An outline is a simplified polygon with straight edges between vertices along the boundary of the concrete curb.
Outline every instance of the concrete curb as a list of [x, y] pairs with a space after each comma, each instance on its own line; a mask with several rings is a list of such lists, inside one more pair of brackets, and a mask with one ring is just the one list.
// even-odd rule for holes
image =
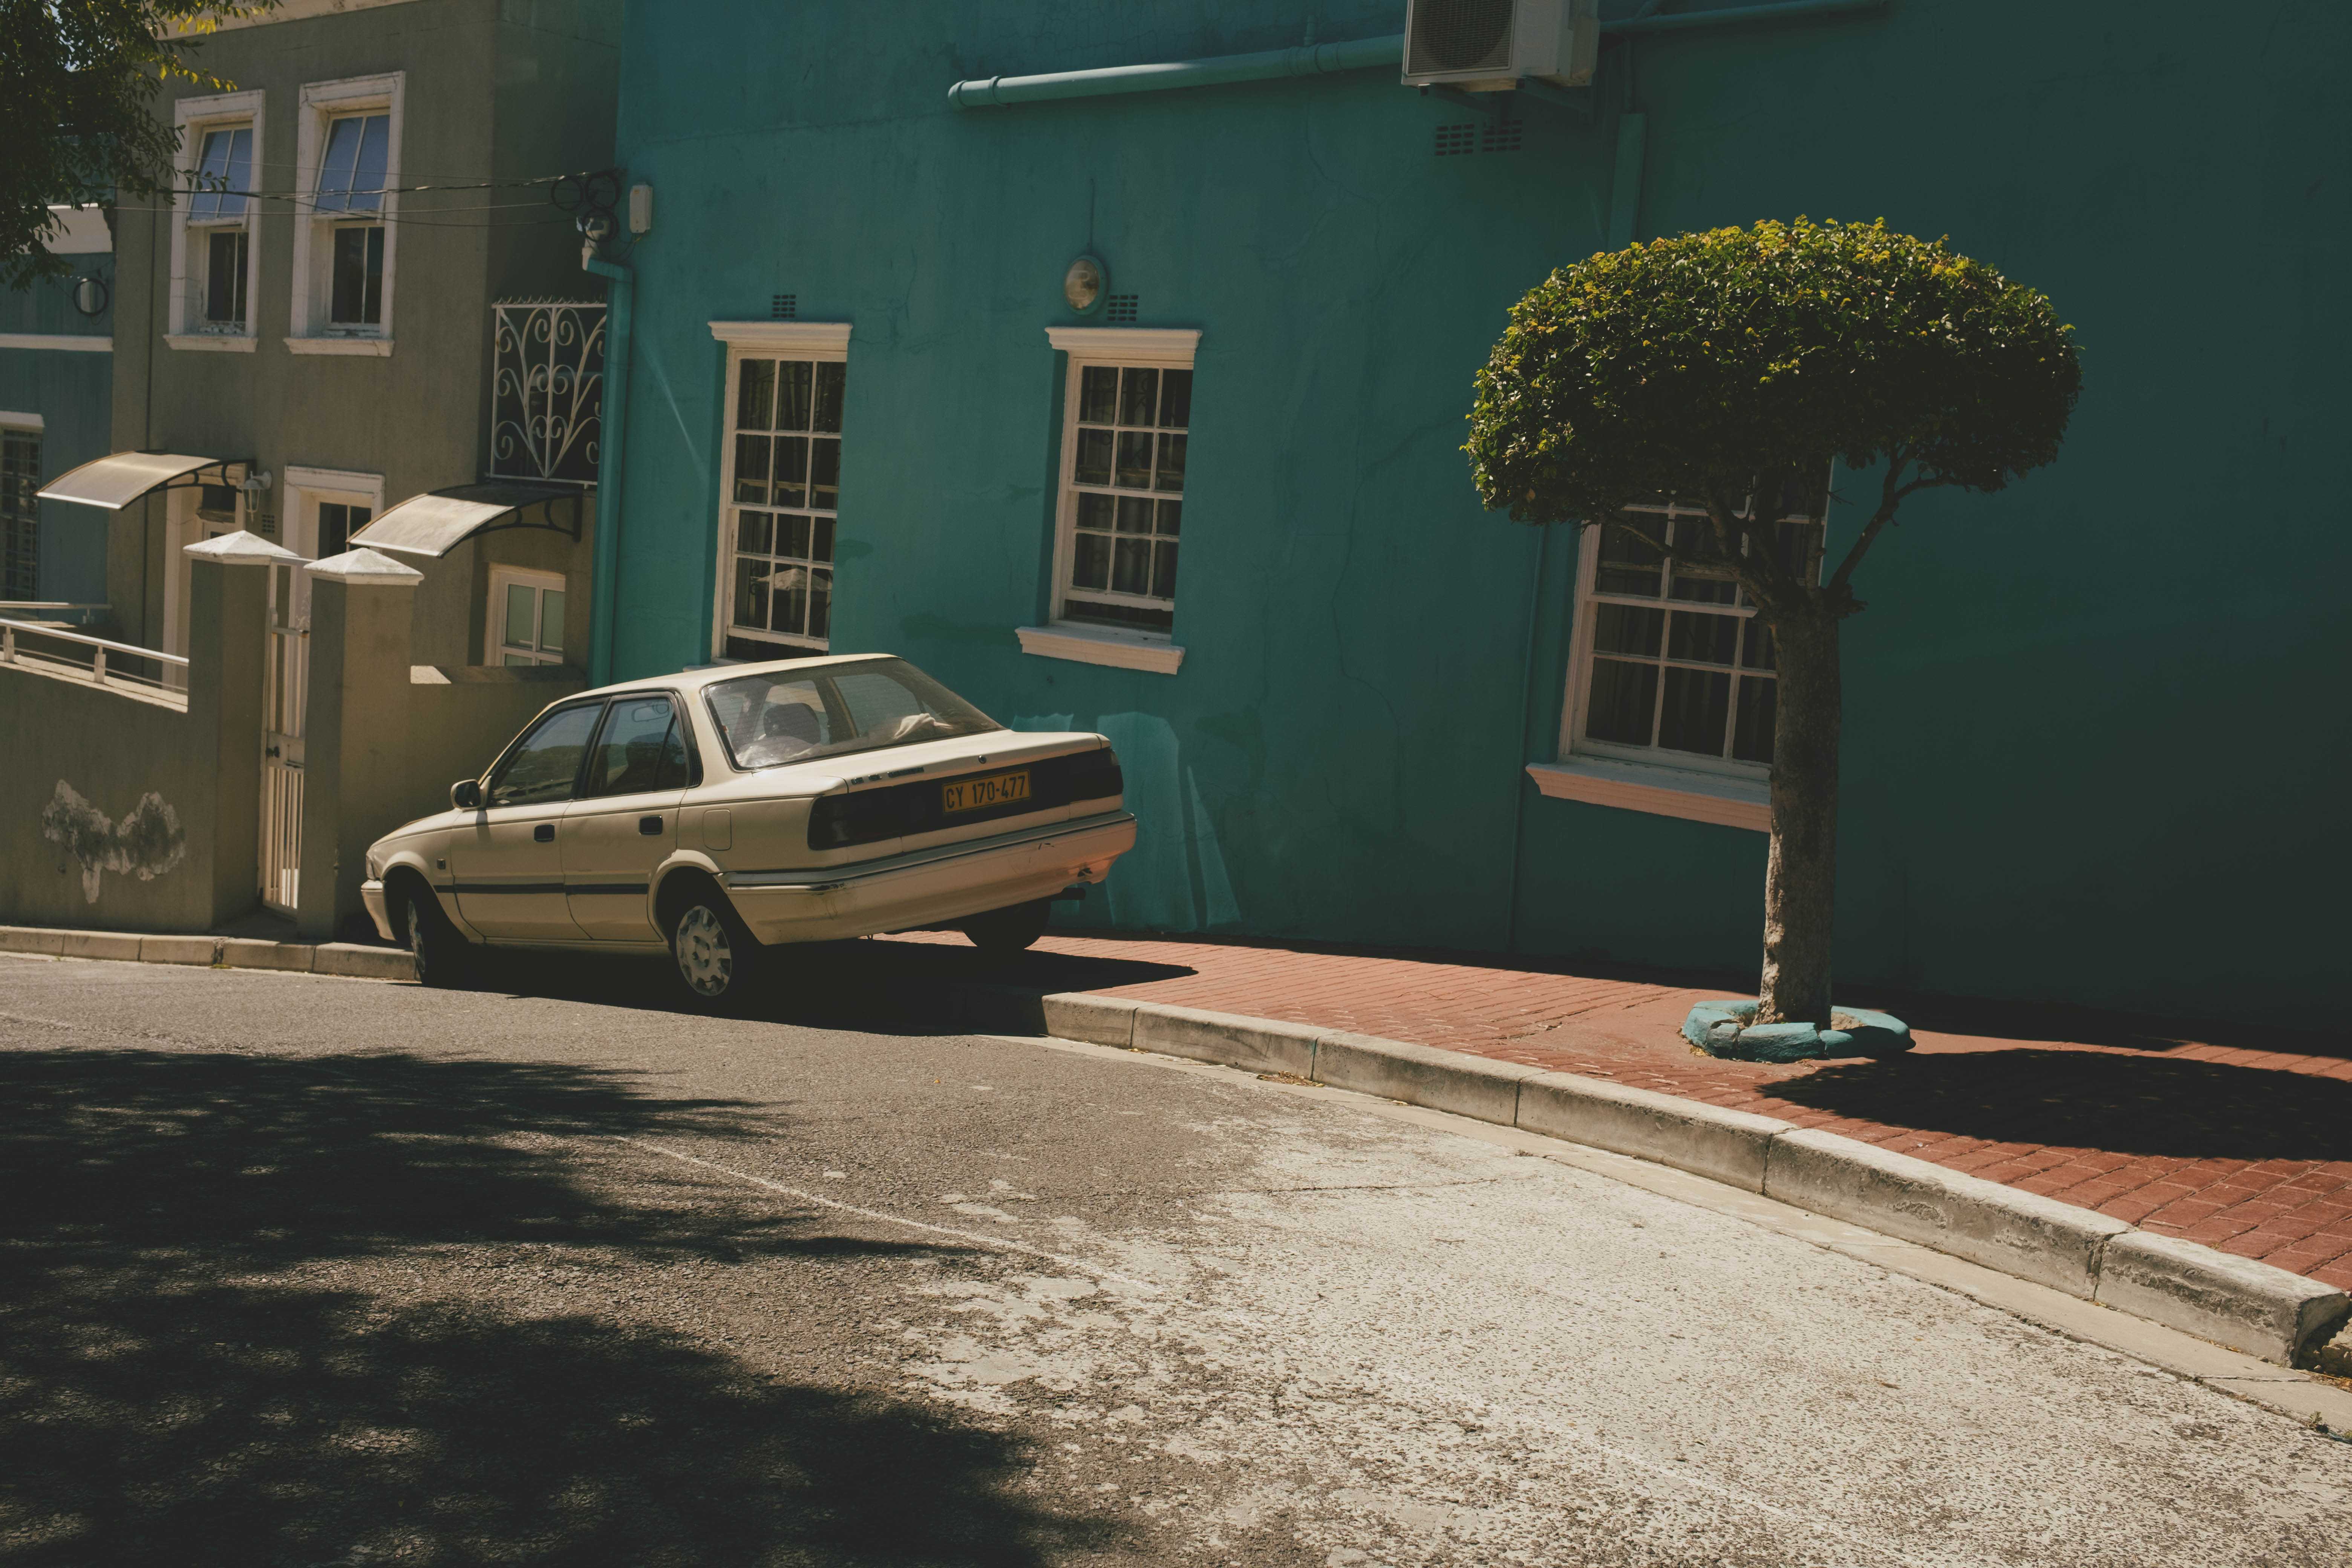
[[[963, 984], [948, 986], [948, 1003], [969, 1027], [1048, 1035], [1300, 1079], [1642, 1158], [1905, 1239], [2285, 1365], [2345, 1325], [2352, 1299], [2313, 1279], [2185, 1240], [2147, 1233], [2107, 1216], [1815, 1129], [1589, 1078], [1309, 1026], [1083, 994], [1042, 994], [1016, 986]], [[0, 926], [0, 952], [282, 970], [382, 980], [410, 980], [410, 955], [395, 948]]]
[[1825, 1131], [1607, 1081], [1308, 1026], [1082, 994], [1043, 994], [1007, 985], [950, 985], [950, 1002], [967, 1026], [998, 1031], [1040, 1033], [1301, 1079], [1643, 1158], [1935, 1249], [2284, 1365], [2345, 1323], [2352, 1298], [2315, 1280], [2185, 1240], [2155, 1235], [2100, 1214]]

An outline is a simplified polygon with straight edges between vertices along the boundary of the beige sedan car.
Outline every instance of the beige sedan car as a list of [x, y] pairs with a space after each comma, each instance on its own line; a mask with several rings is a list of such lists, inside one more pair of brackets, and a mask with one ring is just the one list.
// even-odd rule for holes
[[380, 933], [409, 946], [421, 982], [459, 984], [493, 949], [668, 952], [693, 1002], [716, 1008], [742, 998], [776, 946], [917, 929], [959, 929], [982, 948], [1018, 952], [1042, 934], [1052, 898], [1075, 885], [1099, 882], [1136, 838], [1116, 755], [1101, 734], [1009, 731], [902, 658], [861, 656], [717, 668], [605, 688], [564, 700], [541, 713], [481, 776], [451, 786], [452, 810], [407, 824], [370, 847], [362, 897]]

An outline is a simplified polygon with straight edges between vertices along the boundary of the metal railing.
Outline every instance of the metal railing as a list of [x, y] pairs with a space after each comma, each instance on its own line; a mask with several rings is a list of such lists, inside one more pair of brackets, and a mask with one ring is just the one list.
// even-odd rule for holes
[[[189, 660], [185, 657], [116, 642], [36, 622], [0, 618], [0, 664], [37, 667], [47, 673], [87, 671], [89, 681], [101, 686], [125, 686], [184, 700]], [[53, 652], [42, 647], [46, 643], [64, 644], [63, 648]], [[152, 676], [141, 667], [154, 666]]]

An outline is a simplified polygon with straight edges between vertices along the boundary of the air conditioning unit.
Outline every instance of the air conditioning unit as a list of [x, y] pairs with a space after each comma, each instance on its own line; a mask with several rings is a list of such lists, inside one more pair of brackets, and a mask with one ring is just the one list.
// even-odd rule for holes
[[1443, 86], [1475, 91], [1508, 90], [1530, 78], [1569, 87], [1588, 84], [1596, 62], [1599, 39], [1598, 0], [1409, 0], [1402, 81], [1410, 86]]

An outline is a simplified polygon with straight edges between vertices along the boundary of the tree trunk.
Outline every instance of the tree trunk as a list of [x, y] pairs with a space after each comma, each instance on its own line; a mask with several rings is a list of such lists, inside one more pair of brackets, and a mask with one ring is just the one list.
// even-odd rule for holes
[[1765, 893], [1765, 937], [1759, 1023], [1803, 1022], [1828, 1026], [1830, 1016], [1842, 686], [1839, 649], [1839, 616], [1810, 605], [1801, 615], [1784, 617], [1774, 626], [1779, 685], [1770, 786], [1772, 826]]

